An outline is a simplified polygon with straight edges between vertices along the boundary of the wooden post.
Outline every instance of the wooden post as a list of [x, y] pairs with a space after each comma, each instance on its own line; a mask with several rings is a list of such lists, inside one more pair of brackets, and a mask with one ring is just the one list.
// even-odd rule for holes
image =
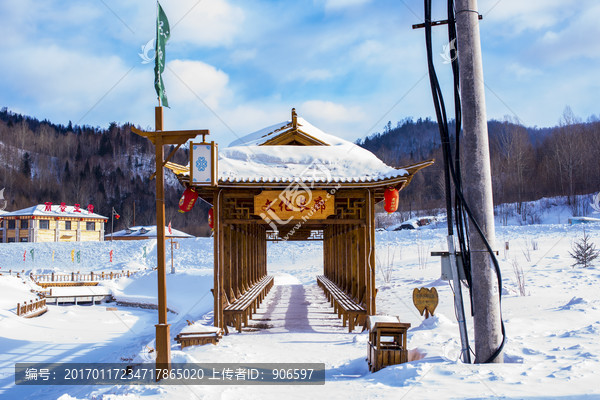
[[221, 223], [222, 219], [221, 215], [222, 211], [221, 202], [221, 194], [220, 190], [215, 190], [213, 199], [214, 217], [214, 232], [213, 236], [214, 240], [214, 286], [213, 290], [214, 300], [214, 323], [215, 327], [224, 328], [223, 318], [222, 293], [223, 284], [222, 283], [223, 278], [221, 268], [222, 245], [221, 228], [222, 230]]
[[232, 288], [231, 271], [232, 264], [231, 261], [231, 224], [223, 227], [224, 232], [223, 233], [224, 246], [223, 246], [225, 254], [224, 255], [224, 278], [223, 276], [224, 284], [224, 292], [230, 302], [234, 300], [235, 296]]
[[163, 128], [163, 108], [159, 106], [155, 108], [155, 146], [156, 184], [156, 216], [157, 238], [157, 270], [158, 292], [158, 323], [156, 326], [156, 347], [157, 353], [156, 364], [157, 368], [166, 369], [170, 369], [171, 360], [170, 353], [170, 327], [167, 323], [166, 280], [165, 251], [165, 230], [164, 179], [164, 170], [163, 166], [164, 154], [162, 134]]
[[367, 206], [368, 210], [367, 214], [368, 246], [368, 260], [367, 268], [368, 266], [367, 277], [367, 311], [368, 315], [376, 315], [376, 296], [375, 273], [376, 256], [375, 255], [375, 217], [374, 206], [375, 198], [374, 194], [369, 189], [367, 196]]

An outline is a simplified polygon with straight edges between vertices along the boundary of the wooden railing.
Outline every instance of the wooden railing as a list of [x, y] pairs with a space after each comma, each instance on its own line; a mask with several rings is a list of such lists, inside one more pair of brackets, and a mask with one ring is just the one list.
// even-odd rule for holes
[[17, 308], [16, 312], [18, 316], [22, 316], [28, 314], [29, 314], [42, 309], [46, 307], [46, 300], [47, 299], [43, 298], [36, 301], [31, 300], [29, 303], [26, 301], [22, 304], [17, 302]]
[[110, 280], [122, 277], [129, 277], [133, 272], [129, 271], [113, 272], [108, 273], [106, 272], [97, 273], [91, 272], [82, 274], [78, 272], [77, 273], [73, 272], [70, 274], [55, 274], [54, 272], [50, 274], [34, 274], [30, 273], [30, 278], [35, 282], [41, 282], [45, 283], [52, 282], [94, 282], [104, 280]]
[[25, 276], [25, 270], [18, 271], [8, 270], [9, 271], [4, 270], [0, 270], [0, 275], [7, 274], [11, 276], [15, 274], [18, 279], [21, 275]]

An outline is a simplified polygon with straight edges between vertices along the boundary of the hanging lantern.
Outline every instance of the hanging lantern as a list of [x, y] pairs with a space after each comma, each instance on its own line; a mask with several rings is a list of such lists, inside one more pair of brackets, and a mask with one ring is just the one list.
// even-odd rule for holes
[[214, 227], [214, 213], [213, 208], [211, 208], [208, 213], [208, 224], [211, 229], [215, 228]]
[[399, 199], [399, 191], [391, 187], [385, 190], [384, 196], [385, 202], [384, 209], [390, 214], [396, 211], [397, 211], [398, 207]]
[[193, 207], [198, 197], [198, 193], [192, 188], [188, 187], [184, 192], [179, 202], [179, 212], [184, 213], [190, 211]]

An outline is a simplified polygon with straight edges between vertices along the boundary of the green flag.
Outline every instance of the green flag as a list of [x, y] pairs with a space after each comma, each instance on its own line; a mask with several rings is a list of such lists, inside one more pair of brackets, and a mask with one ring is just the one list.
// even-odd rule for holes
[[168, 19], [161, 6], [157, 1], [158, 12], [157, 17], [156, 33], [155, 56], [155, 66], [154, 70], [155, 74], [155, 89], [159, 99], [159, 103], [166, 107], [169, 107], [162, 77], [162, 73], [164, 72], [165, 64], [165, 47], [170, 35], [170, 29]]

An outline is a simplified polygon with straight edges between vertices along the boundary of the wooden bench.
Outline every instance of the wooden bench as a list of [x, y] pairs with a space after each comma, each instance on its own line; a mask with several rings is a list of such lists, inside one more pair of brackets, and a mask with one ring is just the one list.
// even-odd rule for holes
[[203, 345], [211, 343], [215, 345], [219, 343], [218, 342], [222, 337], [222, 331], [219, 330], [215, 332], [181, 332], [175, 337], [175, 341], [181, 345], [181, 349], [189, 346], [198, 345]]
[[242, 324], [247, 327], [248, 323], [248, 320], [252, 318], [252, 314], [255, 313], [262, 301], [274, 284], [274, 280], [272, 276], [266, 276], [252, 287], [240, 297], [228, 305], [224, 308], [225, 330], [226, 334], [228, 334], [228, 325], [236, 328], [238, 332], [242, 333]]
[[348, 323], [349, 332], [353, 331], [358, 324], [364, 327], [367, 314], [366, 309], [361, 305], [356, 302], [346, 293], [342, 290], [333, 282], [323, 275], [319, 275], [317, 278], [317, 283], [324, 291], [327, 298], [334, 310], [338, 314], [338, 318], [343, 318], [343, 327]]

